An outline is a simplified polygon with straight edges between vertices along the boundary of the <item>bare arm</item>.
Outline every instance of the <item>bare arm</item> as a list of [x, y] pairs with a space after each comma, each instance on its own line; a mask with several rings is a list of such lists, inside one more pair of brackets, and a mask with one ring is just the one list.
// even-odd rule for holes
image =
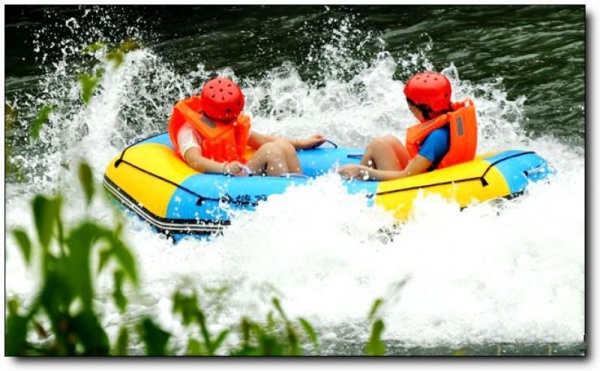
[[224, 164], [207, 158], [203, 156], [201, 150], [198, 148], [190, 148], [184, 153], [184, 158], [188, 165], [197, 171], [205, 173], [222, 173], [223, 171]]
[[410, 160], [405, 169], [400, 171], [390, 170], [380, 170], [361, 165], [348, 165], [340, 167], [339, 172], [344, 178], [351, 179], [374, 180], [379, 181], [392, 180], [425, 173], [430, 166], [432, 162], [419, 154]]
[[263, 144], [274, 141], [274, 140], [279, 139], [278, 137], [261, 134], [251, 130], [248, 141], [248, 145], [254, 149], [256, 149], [260, 148]]
[[205, 173], [212, 173], [230, 175], [234, 175], [238, 174], [244, 170], [243, 166], [240, 162], [236, 161], [220, 163], [202, 156], [201, 150], [197, 148], [189, 148], [185, 153], [184, 158], [188, 165], [197, 171]]

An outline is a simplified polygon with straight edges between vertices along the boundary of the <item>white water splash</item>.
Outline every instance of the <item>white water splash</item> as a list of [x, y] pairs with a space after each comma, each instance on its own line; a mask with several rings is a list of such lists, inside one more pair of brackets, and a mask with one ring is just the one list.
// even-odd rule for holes
[[[217, 329], [234, 325], [243, 314], [261, 320], [270, 309], [269, 298], [277, 295], [289, 316], [308, 318], [325, 339], [344, 341], [349, 331], [355, 341], [368, 336], [367, 314], [374, 299], [383, 298], [384, 338], [417, 345], [457, 345], [466, 343], [533, 342], [574, 343], [582, 340], [584, 332], [584, 188], [585, 184], [584, 155], [580, 149], [568, 147], [549, 137], [532, 140], [521, 133], [524, 97], [510, 102], [500, 83], [483, 85], [462, 80], [453, 64], [443, 69], [454, 85], [453, 99], [474, 98], [481, 129], [480, 152], [498, 149], [532, 149], [549, 160], [558, 172], [549, 183], [534, 184], [522, 198], [499, 205], [486, 204], [460, 211], [456, 205], [431, 196], [417, 201], [412, 219], [401, 225], [392, 239], [382, 231], [391, 228], [391, 216], [367, 205], [363, 196], [346, 194], [337, 176], [329, 174], [305, 186], [290, 188], [285, 194], [272, 197], [253, 213], [239, 213], [222, 236], [211, 241], [185, 240], [175, 246], [134, 218], [128, 219], [125, 235], [137, 257], [143, 282], [141, 292], [131, 296], [131, 316], [153, 313], [160, 324], [175, 334], [182, 334], [181, 324], [171, 314], [171, 296], [181, 284], [202, 292], [203, 288], [230, 287], [225, 296], [201, 297]], [[62, 65], [46, 79], [43, 92], [34, 99], [72, 102], [51, 118], [52, 124], [42, 131], [42, 141], [49, 147], [42, 159], [23, 157], [24, 164], [45, 169], [31, 179], [30, 189], [8, 186], [6, 206], [7, 231], [20, 226], [33, 233], [33, 225], [27, 204], [36, 190], [61, 188], [72, 206], [84, 200], [76, 186], [76, 174], [71, 170], [81, 157], [91, 164], [96, 180], [101, 179], [108, 160], [130, 141], [164, 130], [173, 101], [196, 92], [210, 74], [202, 65], [187, 75], [177, 74], [148, 48], [130, 53], [121, 69], [107, 72], [92, 103], [85, 109], [74, 103], [79, 94], [75, 81], [68, 82]], [[336, 44], [325, 47], [324, 84], [317, 86], [303, 79], [293, 65], [285, 63], [269, 72], [261, 81], [241, 80], [255, 130], [269, 134], [301, 138], [319, 131], [344, 146], [365, 146], [372, 137], [392, 133], [403, 139], [405, 129], [414, 122], [402, 96], [403, 82], [392, 79], [396, 68], [414, 65], [419, 59], [398, 61], [383, 50], [349, 80], [338, 78], [349, 62]], [[6, 243], [6, 293], [30, 300], [37, 279], [25, 270], [17, 245], [9, 233]], [[103, 223], [111, 223], [113, 211], [101, 198], [93, 204], [91, 215]], [[116, 332], [120, 324], [109, 301], [98, 303], [109, 331]], [[68, 210], [66, 219], [74, 222], [84, 215], [75, 205]], [[108, 297], [112, 288], [101, 279], [100, 296]], [[69, 134], [85, 128], [76, 140]], [[222, 71], [234, 77], [234, 71]]]

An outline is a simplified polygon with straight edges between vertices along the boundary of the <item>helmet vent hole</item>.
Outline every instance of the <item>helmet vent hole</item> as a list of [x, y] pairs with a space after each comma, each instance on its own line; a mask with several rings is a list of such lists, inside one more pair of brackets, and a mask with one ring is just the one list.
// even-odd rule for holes
[[241, 104], [240, 100], [239, 102], [238, 100], [237, 105], [240, 106]]
[[211, 98], [215, 98], [216, 96], [214, 93], [211, 97]]
[[231, 109], [229, 108], [227, 108], [226, 111], [227, 113], [231, 113]]
[[233, 95], [233, 93], [232, 92], [228, 92], [229, 95]]
[[224, 92], [223, 91], [222, 87], [221, 89], [219, 89], [220, 92]]

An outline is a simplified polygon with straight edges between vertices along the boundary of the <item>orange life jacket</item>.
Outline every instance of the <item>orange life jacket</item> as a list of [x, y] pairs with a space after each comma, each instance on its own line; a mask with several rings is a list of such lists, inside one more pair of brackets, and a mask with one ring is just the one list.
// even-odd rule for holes
[[179, 101], [175, 106], [168, 125], [168, 130], [171, 141], [175, 147], [177, 154], [181, 156], [179, 152], [179, 146], [177, 142], [177, 134], [179, 130], [186, 122], [191, 124], [198, 132], [202, 140], [201, 147], [202, 151], [202, 155], [218, 162], [224, 162], [239, 161], [246, 164], [245, 153], [250, 131], [250, 119], [247, 115], [241, 114], [237, 117], [235, 121], [229, 124], [222, 123], [211, 120], [203, 114], [200, 97], [196, 96]]
[[469, 99], [451, 104], [453, 111], [437, 117], [429, 121], [412, 126], [407, 129], [406, 138], [406, 148], [411, 158], [417, 155], [422, 143], [429, 134], [435, 130], [449, 124], [450, 130], [450, 147], [448, 152], [437, 166], [438, 169], [473, 160], [475, 156], [477, 144], [477, 122], [475, 108], [473, 102]]

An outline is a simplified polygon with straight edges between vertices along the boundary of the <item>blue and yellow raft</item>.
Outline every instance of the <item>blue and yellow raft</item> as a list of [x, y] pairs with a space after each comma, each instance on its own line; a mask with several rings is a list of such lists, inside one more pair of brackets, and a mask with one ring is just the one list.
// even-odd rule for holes
[[[162, 133], [133, 144], [116, 156], [108, 165], [104, 177], [104, 185], [117, 200], [159, 231], [177, 240], [187, 235], [206, 236], [219, 232], [231, 222], [228, 209], [253, 209], [272, 194], [282, 194], [290, 184], [302, 184], [341, 165], [359, 163], [363, 150], [351, 148], [321, 148], [299, 151], [298, 155], [303, 171], [309, 178], [289, 177], [236, 177], [199, 173], [191, 168], [176, 155], [167, 133]], [[545, 179], [552, 171], [547, 161], [532, 151], [511, 150], [482, 154], [470, 162], [402, 179], [387, 181], [349, 181], [345, 183], [349, 193], [363, 192], [371, 204], [378, 205], [391, 212], [399, 220], [405, 220], [409, 217], [413, 202], [419, 192], [438, 194], [448, 199], [456, 201], [461, 207], [497, 198], [512, 198], [522, 194], [530, 183]]]

